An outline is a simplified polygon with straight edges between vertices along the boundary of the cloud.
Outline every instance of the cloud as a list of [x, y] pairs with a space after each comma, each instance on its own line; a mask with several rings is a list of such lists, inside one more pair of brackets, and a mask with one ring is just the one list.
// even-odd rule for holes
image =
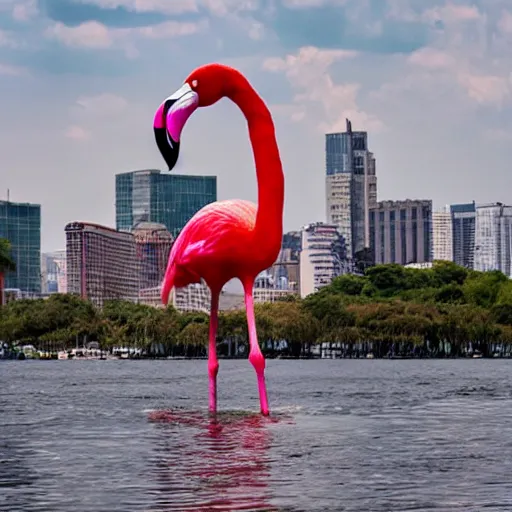
[[510, 99], [512, 90], [510, 78], [505, 78], [500, 76], [464, 73], [460, 73], [457, 77], [459, 83], [465, 89], [468, 96], [479, 104], [488, 105], [502, 106], [504, 102]]
[[440, 21], [447, 23], [460, 23], [478, 20], [481, 18], [481, 14], [478, 8], [474, 5], [460, 5], [452, 3], [447, 3], [446, 5], [434, 7], [425, 11], [422, 17], [426, 20], [435, 22]]
[[[294, 104], [300, 107], [297, 111], [292, 109], [291, 118], [296, 121], [306, 118], [305, 109], [313, 111], [312, 117], [320, 118], [319, 128], [324, 131], [336, 131], [343, 125], [345, 117], [350, 117], [359, 129], [378, 130], [383, 128], [382, 122], [374, 116], [362, 111], [357, 104], [357, 97], [360, 90], [360, 85], [356, 83], [335, 84], [328, 68], [335, 62], [356, 57], [357, 52], [345, 50], [323, 50], [313, 47], [303, 47], [294, 55], [288, 55], [284, 58], [268, 58], [263, 63], [263, 69], [270, 72], [283, 72], [296, 92], [293, 98]], [[318, 106], [322, 107], [322, 115], [318, 116]]]
[[84, 128], [78, 125], [71, 125], [65, 130], [64, 137], [77, 141], [82, 141], [90, 139], [90, 133]]
[[410, 64], [430, 69], [446, 69], [454, 66], [456, 62], [454, 58], [446, 52], [433, 48], [425, 47], [411, 54], [407, 59]]
[[85, 3], [96, 5], [104, 9], [115, 9], [122, 8], [128, 11], [139, 12], [157, 12], [165, 14], [178, 14], [188, 12], [198, 12], [198, 3], [194, 0], [87, 0]]
[[114, 40], [112, 32], [104, 25], [95, 21], [90, 21], [81, 24], [75, 27], [69, 27], [60, 22], [48, 27], [45, 32], [45, 36], [59, 41], [67, 46], [74, 47], [93, 48], [98, 49], [111, 47]]
[[26, 22], [34, 18], [39, 13], [36, 0], [30, 0], [25, 2], [16, 2], [12, 9], [12, 15], [15, 20], [22, 22]]
[[287, 0], [281, 5], [277, 4], [268, 22], [283, 44], [290, 49], [303, 46], [313, 46], [336, 49], [349, 49], [382, 54], [409, 53], [423, 47], [428, 41], [428, 27], [419, 18], [405, 19], [384, 16], [387, 3], [383, 0], [332, 0], [328, 1], [310, 0]]
[[138, 37], [148, 39], [165, 39], [191, 35], [206, 29], [209, 24], [204, 20], [195, 23], [168, 21], [156, 25], [133, 28], [110, 28], [103, 24], [96, 21], [88, 21], [74, 27], [70, 27], [58, 22], [47, 28], [45, 33], [46, 37], [57, 40], [66, 46], [78, 48], [101, 49], [116, 47], [124, 48], [129, 58], [137, 55], [134, 45]]

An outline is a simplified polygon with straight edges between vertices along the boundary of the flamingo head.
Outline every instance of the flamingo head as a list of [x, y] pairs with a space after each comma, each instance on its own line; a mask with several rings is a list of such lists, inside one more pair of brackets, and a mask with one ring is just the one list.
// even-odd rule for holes
[[154, 130], [156, 143], [170, 171], [176, 165], [179, 155], [181, 133], [188, 119], [197, 108], [211, 105], [225, 96], [225, 86], [228, 75], [232, 70], [226, 66], [215, 64], [209, 64], [199, 68], [192, 72], [181, 87], [173, 94], [166, 98], [156, 111], [154, 119]]

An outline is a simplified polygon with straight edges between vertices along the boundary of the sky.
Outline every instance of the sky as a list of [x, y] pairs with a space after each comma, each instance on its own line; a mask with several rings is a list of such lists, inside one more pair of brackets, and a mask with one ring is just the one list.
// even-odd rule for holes
[[[0, 199], [6, 199], [8, 188], [11, 200], [42, 204], [42, 251], [65, 248], [64, 225], [77, 219], [115, 226], [115, 173], [147, 168], [166, 169], [153, 138], [152, 122], [155, 110], [164, 98], [175, 91], [194, 67], [210, 62], [219, 62], [236, 67], [245, 74], [268, 105], [273, 116], [286, 179], [285, 230], [297, 229], [306, 223], [325, 220], [325, 132], [345, 130], [345, 117], [351, 118], [353, 129], [369, 131], [369, 145], [377, 160], [378, 199], [433, 199], [435, 209], [450, 203], [501, 201], [512, 205], [512, 173], [510, 168], [512, 136], [512, 1], [503, 0], [0, 0]], [[225, 99], [211, 107], [199, 110], [191, 117], [182, 135], [181, 160], [173, 173], [218, 175], [218, 199], [238, 198], [256, 200], [256, 180], [245, 120], [235, 105]]]

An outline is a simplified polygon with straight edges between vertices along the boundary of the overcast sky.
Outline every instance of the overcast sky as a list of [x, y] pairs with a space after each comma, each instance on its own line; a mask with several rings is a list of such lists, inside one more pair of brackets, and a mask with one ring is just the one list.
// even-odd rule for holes
[[[512, 173], [510, 167], [512, 135], [512, 2], [508, 0], [451, 1], [437, 0], [0, 0], [0, 198], [5, 199], [9, 187], [11, 200], [41, 203], [43, 224], [42, 250], [64, 249], [63, 225], [72, 220], [87, 220], [114, 226], [114, 174], [142, 168], [165, 168], [153, 139], [152, 124], [155, 107], [198, 65], [216, 60], [239, 68], [248, 77], [272, 109], [286, 177], [285, 230], [296, 229], [306, 223], [324, 219], [324, 132], [344, 129], [344, 117], [349, 116], [355, 130], [368, 130], [370, 149], [377, 155], [378, 199], [433, 198], [435, 208], [454, 202], [512, 201]], [[234, 198], [256, 199], [255, 174], [244, 120], [236, 107], [225, 100], [210, 108], [196, 111], [183, 133], [181, 162], [175, 171], [190, 174], [218, 174], [218, 199]]]

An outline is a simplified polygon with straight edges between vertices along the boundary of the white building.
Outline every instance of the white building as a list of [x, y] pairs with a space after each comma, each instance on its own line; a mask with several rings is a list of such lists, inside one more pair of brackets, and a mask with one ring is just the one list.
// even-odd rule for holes
[[506, 206], [501, 203], [476, 205], [475, 246], [474, 269], [480, 271], [499, 270], [511, 278], [512, 274], [512, 206]]
[[453, 261], [453, 242], [452, 219], [450, 211], [443, 210], [443, 211], [432, 212], [433, 245], [433, 259], [436, 260]]
[[321, 223], [316, 223], [305, 226], [302, 231], [302, 249], [300, 255], [300, 296], [303, 298], [317, 291], [324, 286], [330, 284], [333, 278], [343, 273], [344, 263], [344, 253], [345, 249], [344, 240], [340, 234], [336, 225]]

